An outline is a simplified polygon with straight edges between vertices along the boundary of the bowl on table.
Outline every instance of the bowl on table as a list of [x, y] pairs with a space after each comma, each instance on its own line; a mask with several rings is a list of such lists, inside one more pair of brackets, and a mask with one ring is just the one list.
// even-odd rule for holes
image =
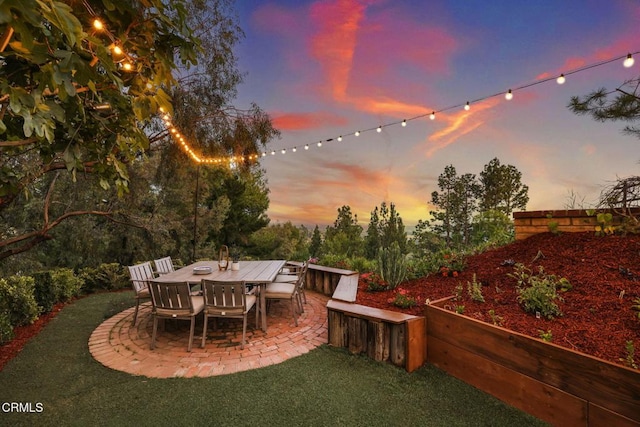
[[198, 266], [193, 268], [193, 273], [196, 275], [204, 275], [212, 273], [212, 267], [208, 266]]

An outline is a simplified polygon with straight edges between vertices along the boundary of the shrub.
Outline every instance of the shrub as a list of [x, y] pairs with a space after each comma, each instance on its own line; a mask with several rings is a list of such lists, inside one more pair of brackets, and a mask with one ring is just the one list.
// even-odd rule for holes
[[349, 269], [348, 258], [342, 255], [328, 254], [323, 256], [320, 260], [319, 264], [324, 266], [345, 269]]
[[395, 289], [404, 279], [406, 274], [405, 259], [402, 253], [398, 242], [392, 242], [390, 247], [381, 249], [378, 256], [378, 272], [382, 279], [388, 283], [390, 289]]
[[0, 344], [6, 343], [13, 339], [14, 335], [13, 328], [10, 321], [10, 313], [0, 308]]
[[434, 272], [432, 265], [427, 259], [421, 257], [417, 258], [412, 258], [406, 259], [406, 278], [409, 280], [425, 277]]
[[409, 308], [415, 306], [417, 303], [416, 299], [408, 294], [408, 292], [404, 289], [399, 288], [394, 298], [391, 298], [388, 302], [393, 305], [398, 307], [405, 308]]
[[38, 317], [40, 310], [36, 301], [34, 293], [34, 279], [29, 276], [11, 276], [6, 279], [0, 278], [0, 312], [8, 316], [10, 324], [14, 327], [33, 323]]
[[522, 305], [525, 311], [531, 313], [540, 313], [540, 316], [550, 319], [556, 316], [563, 315], [555, 300], [561, 300], [561, 298], [557, 293], [557, 289], [567, 290], [571, 288], [569, 281], [565, 278], [558, 279], [555, 275], [547, 275], [541, 265], [537, 274], [535, 275], [528, 269], [521, 264], [516, 264], [514, 273], [509, 275], [516, 279], [518, 284], [518, 300]]
[[41, 308], [41, 312], [46, 313], [51, 311], [54, 305], [58, 302], [56, 290], [50, 270], [33, 273], [34, 283], [35, 281], [34, 295], [37, 303]]
[[352, 258], [348, 260], [349, 269], [355, 271], [362, 273], [375, 270], [376, 266], [375, 261], [370, 260], [364, 257], [358, 256]]
[[88, 267], [81, 270], [79, 276], [83, 282], [82, 291], [89, 293], [99, 290], [116, 290], [125, 288], [130, 286], [130, 282], [129, 277], [124, 268], [119, 263], [104, 263], [95, 268]]
[[83, 284], [83, 280], [75, 275], [72, 269], [66, 268], [61, 268], [50, 271], [55, 289], [58, 301], [67, 301], [70, 299], [79, 295]]
[[388, 288], [388, 284], [376, 273], [365, 273], [361, 275], [361, 277], [367, 285], [367, 291], [371, 292], [382, 291], [386, 290]]
[[472, 282], [467, 282], [467, 290], [470, 297], [473, 301], [480, 302], [486, 302], [482, 294], [482, 284], [478, 283], [476, 278], [476, 274], [474, 272]]

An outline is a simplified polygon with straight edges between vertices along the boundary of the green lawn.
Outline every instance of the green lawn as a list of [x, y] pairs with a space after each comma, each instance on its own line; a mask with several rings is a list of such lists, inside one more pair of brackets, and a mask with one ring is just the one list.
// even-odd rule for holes
[[[280, 364], [231, 375], [206, 378], [172, 379], [152, 379], [134, 376], [105, 368], [90, 356], [87, 343], [91, 332], [105, 319], [131, 305], [133, 299], [130, 292], [94, 295], [77, 301], [67, 307], [0, 372], [0, 425], [24, 426], [67, 425], [122, 425], [303, 426], [535, 426], [543, 423], [430, 366], [409, 374], [391, 365], [378, 363], [326, 346]], [[6, 413], [7, 402], [30, 402], [35, 409], [37, 403], [43, 404], [41, 413]]]

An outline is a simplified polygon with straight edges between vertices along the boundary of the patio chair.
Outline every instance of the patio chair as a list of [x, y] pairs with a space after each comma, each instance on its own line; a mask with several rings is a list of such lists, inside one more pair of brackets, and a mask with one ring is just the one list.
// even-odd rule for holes
[[150, 262], [145, 262], [132, 266], [128, 266], [129, 273], [135, 293], [136, 303], [132, 326], [135, 326], [137, 318], [140, 302], [143, 299], [150, 299], [151, 297], [148, 287], [148, 282], [154, 278], [154, 274]]
[[[202, 286], [204, 297], [204, 323], [201, 347], [205, 346], [208, 318], [234, 318], [243, 319], [243, 328], [241, 346], [243, 350], [246, 339], [247, 317], [248, 313], [256, 304], [257, 299], [256, 295], [247, 293], [245, 283], [241, 281], [233, 282], [222, 282], [203, 279]], [[256, 329], [258, 326], [258, 311], [256, 308]]]
[[190, 286], [187, 282], [163, 282], [158, 279], [150, 281], [149, 286], [153, 307], [153, 327], [151, 349], [155, 349], [155, 341], [157, 332], [158, 318], [167, 319], [190, 320], [190, 332], [187, 352], [191, 351], [195, 325], [195, 318], [204, 308], [204, 301], [202, 296], [192, 296]]
[[[293, 283], [297, 284], [299, 296], [305, 305], [307, 303], [305, 290], [306, 276], [309, 262], [305, 260], [302, 265], [290, 263], [286, 263], [283, 268], [283, 272], [277, 275], [273, 282], [278, 282]], [[300, 306], [301, 312], [304, 311], [302, 305]]]
[[[264, 297], [268, 307], [271, 300], [290, 300], [291, 313], [293, 317], [295, 326], [298, 326], [297, 317], [297, 312], [302, 309], [300, 297], [298, 290], [298, 283], [282, 282], [273, 282], [266, 285], [266, 287], [259, 292], [264, 292]], [[261, 311], [263, 309], [267, 310], [267, 307], [260, 307]]]
[[172, 260], [170, 256], [154, 260], [155, 268], [156, 268], [155, 273], [158, 275], [166, 274], [175, 271], [174, 265]]

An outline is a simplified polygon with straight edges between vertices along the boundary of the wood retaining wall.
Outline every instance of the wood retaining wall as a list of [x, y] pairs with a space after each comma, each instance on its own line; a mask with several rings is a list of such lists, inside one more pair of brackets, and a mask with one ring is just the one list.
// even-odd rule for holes
[[427, 326], [427, 362], [515, 407], [557, 426], [640, 426], [640, 371], [613, 364], [578, 352], [463, 316], [442, 308], [443, 300], [426, 306], [425, 311]]

